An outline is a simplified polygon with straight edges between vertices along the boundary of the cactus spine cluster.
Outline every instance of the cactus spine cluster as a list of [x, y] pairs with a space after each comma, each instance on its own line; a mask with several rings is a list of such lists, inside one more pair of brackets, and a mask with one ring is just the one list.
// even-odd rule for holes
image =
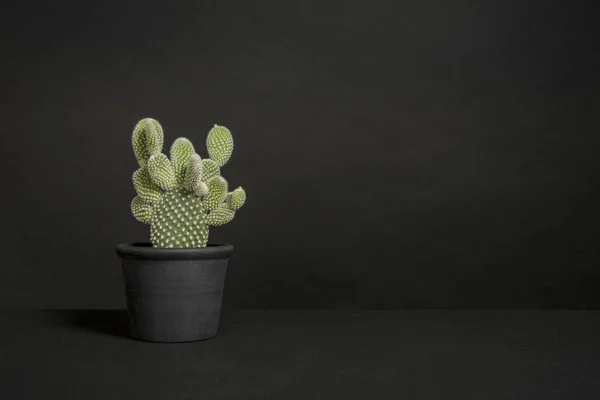
[[196, 153], [193, 144], [187, 139], [182, 137], [175, 140], [170, 149], [170, 158], [162, 152], [164, 141], [163, 129], [156, 119], [146, 118], [138, 122], [133, 131], [132, 140], [133, 150], [140, 168], [133, 173], [133, 184], [137, 194], [131, 202], [131, 210], [134, 217], [139, 221], [150, 225], [150, 239], [154, 247], [169, 248], [185, 248], [206, 247], [209, 234], [209, 226], [219, 226], [230, 222], [246, 200], [246, 192], [240, 187], [228, 192], [228, 182], [220, 175], [221, 169], [230, 159], [233, 149], [233, 139], [230, 131], [222, 126], [215, 125], [208, 133], [206, 143], [209, 158], [202, 158]]

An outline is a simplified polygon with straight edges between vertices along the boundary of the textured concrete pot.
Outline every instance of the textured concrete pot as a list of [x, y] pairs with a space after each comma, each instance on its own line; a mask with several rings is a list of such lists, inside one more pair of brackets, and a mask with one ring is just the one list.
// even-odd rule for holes
[[118, 244], [116, 251], [121, 259], [131, 334], [136, 339], [153, 342], [185, 342], [202, 340], [214, 337], [217, 333], [228, 259], [233, 252], [233, 246], [226, 244], [210, 244], [205, 248], [177, 249], [155, 248], [149, 243]]

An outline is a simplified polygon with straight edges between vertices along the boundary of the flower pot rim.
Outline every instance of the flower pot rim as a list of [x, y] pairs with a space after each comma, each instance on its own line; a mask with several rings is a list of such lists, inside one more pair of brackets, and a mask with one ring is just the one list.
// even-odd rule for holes
[[121, 258], [151, 260], [201, 260], [229, 258], [233, 252], [233, 245], [225, 243], [208, 243], [207, 247], [199, 248], [154, 248], [150, 242], [135, 242], [133, 243], [122, 243], [117, 245], [115, 249], [117, 254]]

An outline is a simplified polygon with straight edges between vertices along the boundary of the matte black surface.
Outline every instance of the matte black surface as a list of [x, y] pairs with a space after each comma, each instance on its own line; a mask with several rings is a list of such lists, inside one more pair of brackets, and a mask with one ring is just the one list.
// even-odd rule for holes
[[220, 335], [208, 341], [178, 344], [159, 344], [128, 339], [126, 311], [0, 311], [0, 399], [38, 399], [42, 398], [175, 400], [192, 399], [410, 399], [537, 400], [560, 399], [597, 400], [600, 386], [600, 312], [586, 311], [240, 311], [224, 314]]
[[209, 339], [216, 335], [218, 328], [226, 275], [228, 258], [233, 252], [233, 247], [228, 244], [211, 244], [205, 248], [183, 249], [170, 249], [154, 248], [145, 243], [139, 244], [121, 244], [116, 247], [116, 252], [121, 259], [131, 334], [137, 339], [154, 342], [185, 342]]
[[117, 245], [115, 249], [119, 257], [132, 259], [147, 260], [194, 260], [217, 259], [229, 258], [233, 253], [233, 245], [222, 243], [208, 243], [206, 247], [202, 248], [154, 248], [150, 242], [140, 242], [138, 243], [125, 243]]
[[229, 127], [235, 138], [235, 151], [222, 172], [232, 187], [243, 185], [249, 200], [231, 224], [211, 230], [211, 240], [234, 244], [236, 257], [230, 264], [225, 304], [233, 308], [535, 308], [539, 307], [600, 308], [600, 165], [598, 23], [593, 0], [306, 0], [288, 1], [208, 0], [82, 1], [6, 0], [2, 6], [0, 29], [2, 33], [0, 167], [2, 172], [0, 306], [44, 308], [123, 308], [120, 269], [112, 251], [117, 243], [148, 240], [150, 229], [132, 218], [129, 205], [135, 194], [130, 177], [137, 166], [131, 147], [131, 130], [141, 117], [157, 118], [165, 128], [165, 150], [178, 136], [188, 136], [203, 157], [205, 135], [215, 122]]

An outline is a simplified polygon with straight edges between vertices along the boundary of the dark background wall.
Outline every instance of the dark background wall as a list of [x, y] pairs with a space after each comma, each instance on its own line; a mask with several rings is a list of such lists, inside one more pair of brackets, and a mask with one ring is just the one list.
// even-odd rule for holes
[[236, 142], [235, 153], [223, 173], [233, 186], [244, 185], [249, 200], [232, 224], [212, 230], [211, 239], [235, 244], [227, 285], [225, 306], [259, 308], [600, 307], [600, 159], [598, 153], [599, 62], [591, 12], [577, 1], [306, 1], [272, 1], [14, 2], [2, 12], [2, 159], [2, 266], [0, 270], [0, 307], [124, 307], [120, 269], [113, 247], [119, 242], [147, 240], [148, 228], [132, 219], [128, 205], [134, 194], [130, 178], [136, 164], [130, 145], [131, 130], [140, 117], [153, 116], [165, 127], [166, 147], [178, 136], [187, 136], [202, 150], [205, 135], [215, 122], [231, 128]]

